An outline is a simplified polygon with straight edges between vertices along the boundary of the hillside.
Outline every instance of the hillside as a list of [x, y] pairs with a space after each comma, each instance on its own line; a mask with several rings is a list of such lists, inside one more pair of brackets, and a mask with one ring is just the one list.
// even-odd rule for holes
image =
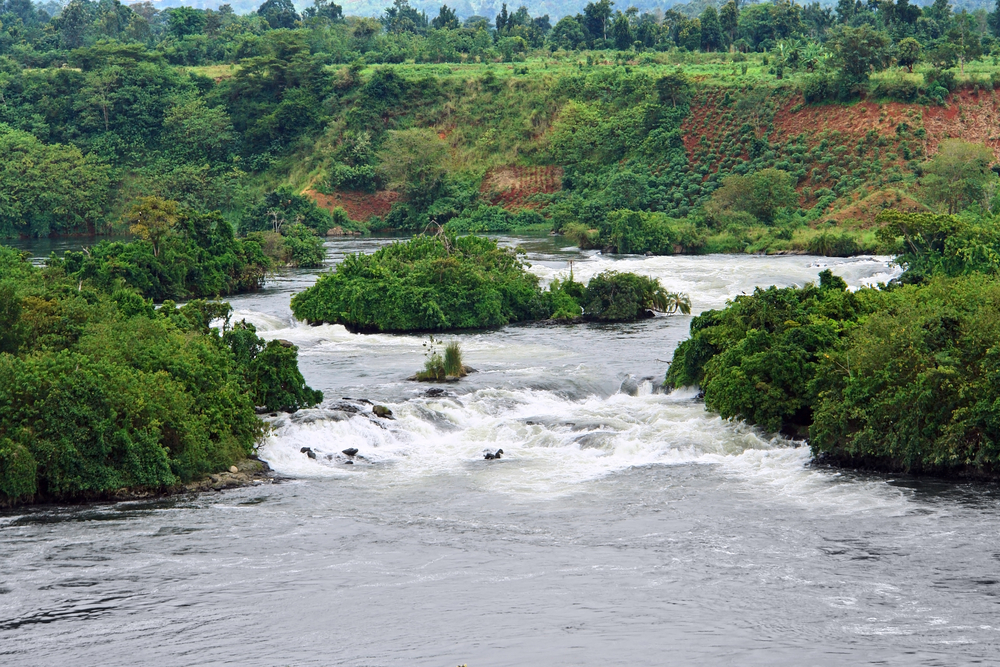
[[256, 234], [279, 262], [305, 264], [318, 234], [447, 229], [453, 232], [553, 231], [571, 236], [579, 245], [623, 253], [800, 252], [841, 255], [895, 251], [878, 239], [874, 219], [882, 209], [950, 212], [994, 209], [997, 107], [994, 89], [1000, 82], [1000, 21], [991, 13], [969, 14], [947, 5], [801, 6], [784, 0], [747, 6], [692, 4], [659, 15], [593, 3], [554, 24], [535, 8], [502, 8], [494, 20], [465, 22], [447, 5], [430, 14], [401, 0], [374, 19], [345, 15], [345, 7], [322, 0], [300, 12], [288, 1], [269, 0], [251, 14], [187, 7], [117, 6], [114, 22], [100, 3], [76, 0], [57, 16], [31, 3], [0, 15], [0, 187], [14, 195], [0, 201], [0, 234], [28, 236], [124, 231], [136, 202], [153, 196], [156, 209], [193, 215], [217, 210], [238, 234]]

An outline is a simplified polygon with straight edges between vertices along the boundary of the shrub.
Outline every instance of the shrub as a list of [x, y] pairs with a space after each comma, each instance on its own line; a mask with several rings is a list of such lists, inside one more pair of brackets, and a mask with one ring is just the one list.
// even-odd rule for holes
[[630, 273], [621, 273], [614, 271], [605, 271], [595, 276], [589, 281], [583, 299], [585, 316], [601, 321], [631, 321], [644, 316], [646, 310], [654, 310], [662, 312], [690, 312], [690, 304], [686, 297], [666, 291], [658, 280]]
[[421, 330], [434, 331], [501, 326], [510, 322], [536, 319], [545, 315], [537, 278], [528, 272], [516, 251], [498, 247], [495, 241], [480, 237], [443, 235], [433, 237], [421, 236], [382, 248], [371, 255], [350, 255], [331, 272], [322, 275], [315, 285], [293, 297], [292, 310], [297, 318], [311, 322], [339, 323], [358, 331], [398, 331]]

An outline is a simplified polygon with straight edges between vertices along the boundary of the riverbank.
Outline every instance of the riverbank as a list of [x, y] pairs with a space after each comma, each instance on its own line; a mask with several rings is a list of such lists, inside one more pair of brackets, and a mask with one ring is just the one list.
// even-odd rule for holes
[[56, 505], [60, 506], [156, 499], [160, 498], [227, 490], [237, 488], [271, 484], [282, 478], [274, 473], [267, 462], [256, 458], [249, 458], [239, 461], [228, 470], [210, 474], [190, 482], [169, 487], [155, 488], [126, 488], [92, 494], [83, 494], [73, 499], [50, 499], [43, 497], [27, 500], [23, 499], [5, 502], [0, 501], [0, 510], [6, 510], [29, 506]]

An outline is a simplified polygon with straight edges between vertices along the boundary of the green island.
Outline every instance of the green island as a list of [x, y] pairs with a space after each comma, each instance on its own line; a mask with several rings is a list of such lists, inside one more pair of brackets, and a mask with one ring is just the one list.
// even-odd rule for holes
[[[849, 291], [832, 273], [801, 289], [763, 289], [696, 318], [665, 379], [670, 386], [699, 385], [708, 408], [772, 431], [807, 438], [818, 458], [839, 464], [940, 474], [996, 475], [995, 307], [1000, 189], [996, 128], [1000, 118], [1000, 11], [988, 4], [908, 3], [693, 2], [668, 8], [618, 6], [611, 1], [554, 4], [551, 17], [504, 5], [496, 17], [460, 16], [455, 8], [394, 2], [373, 19], [324, 0], [300, 11], [288, 0], [204, 9], [102, 0], [72, 0], [64, 5], [13, 0], [0, 4], [0, 238], [129, 234], [33, 266], [14, 250], [0, 248], [0, 503], [99, 497], [128, 488], [166, 489], [251, 456], [264, 430], [254, 409], [296, 409], [321, 400], [299, 374], [295, 347], [261, 340], [249, 324], [229, 324], [229, 307], [209, 299], [258, 290], [275, 270], [322, 266], [326, 238], [386, 231], [414, 237], [367, 255], [353, 255], [291, 301], [297, 318], [343, 324], [358, 332], [448, 331], [543, 321], [629, 321], [653, 311], [688, 312], [689, 302], [642, 275], [607, 272], [582, 285], [571, 278], [542, 288], [516, 252], [475, 234], [550, 233], [569, 237], [579, 248], [621, 254], [791, 253], [839, 256], [877, 253], [896, 256], [906, 272], [889, 286]], [[455, 376], [462, 364], [442, 357], [427, 372]]]
[[337, 323], [359, 332], [441, 331], [495, 327], [517, 322], [544, 320], [567, 320], [630, 321], [645, 316], [648, 311], [690, 313], [690, 301], [682, 295], [668, 292], [655, 280], [630, 273], [607, 271], [594, 277], [586, 287], [572, 279], [554, 281], [547, 290], [540, 289], [537, 277], [528, 272], [517, 250], [499, 247], [495, 241], [481, 236], [418, 236], [409, 241], [391, 244], [370, 255], [350, 254], [334, 271], [322, 274], [315, 285], [292, 297], [291, 307], [296, 318], [312, 323]]
[[879, 216], [885, 241], [901, 240], [906, 251], [896, 259], [906, 271], [889, 285], [848, 292], [843, 280], [824, 270], [818, 284], [797, 288], [759, 288], [751, 295], [737, 297], [723, 311], [705, 311], [691, 322], [691, 337], [677, 348], [665, 382], [671, 386], [701, 386], [707, 407], [727, 418], [738, 419], [796, 437], [806, 437], [818, 460], [878, 470], [994, 478], [1000, 471], [1000, 388], [996, 381], [1000, 354], [1000, 236], [991, 216], [915, 214], [886, 211]]

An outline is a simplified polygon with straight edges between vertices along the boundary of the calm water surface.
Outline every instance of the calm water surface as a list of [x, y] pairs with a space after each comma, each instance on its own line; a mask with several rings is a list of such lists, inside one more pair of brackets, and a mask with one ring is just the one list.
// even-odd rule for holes
[[[304, 327], [291, 319], [289, 297], [315, 281], [315, 272], [295, 271], [276, 277], [264, 291], [231, 299], [238, 316], [256, 324], [264, 336], [298, 343], [303, 373], [328, 398], [319, 408], [271, 419], [275, 430], [260, 452], [287, 482], [180, 499], [75, 507], [45, 507], [0, 514], [0, 664], [5, 665], [621, 665], [955, 665], [1000, 663], [1000, 495], [994, 487], [847, 474], [810, 466], [807, 450], [707, 414], [691, 392], [654, 393], [677, 343], [686, 337], [690, 318], [671, 315], [628, 325], [522, 326], [456, 335], [477, 372], [435, 398], [404, 378], [422, 366], [425, 337], [351, 334], [339, 326]], [[696, 313], [761, 285], [804, 284], [828, 266], [854, 286], [888, 280], [896, 271], [884, 258], [736, 257], [612, 258], [579, 251], [552, 239], [503, 239], [523, 246], [542, 281], [567, 273], [570, 259], [579, 280], [610, 267], [657, 276], [667, 288], [690, 293]], [[337, 409], [343, 395], [389, 405], [397, 419], [386, 423]], [[386, 240], [364, 239], [328, 243], [329, 265], [353, 251], [371, 252]], [[356, 446], [367, 459], [348, 466], [339, 451]], [[618, 391], [626, 378], [640, 385], [636, 396]], [[484, 448], [505, 451], [501, 461], [483, 461]], [[299, 452], [306, 445], [319, 454], [315, 461]]]

